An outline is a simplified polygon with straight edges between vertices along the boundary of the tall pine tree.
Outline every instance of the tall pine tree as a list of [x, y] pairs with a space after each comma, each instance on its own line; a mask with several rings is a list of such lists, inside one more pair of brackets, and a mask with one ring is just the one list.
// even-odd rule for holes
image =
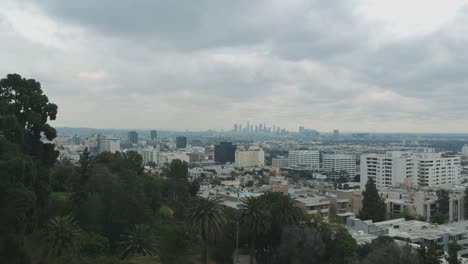
[[365, 187], [365, 191], [363, 191], [363, 197], [362, 208], [359, 213], [359, 217], [363, 220], [371, 220], [374, 222], [384, 221], [386, 212], [386, 206], [383, 200], [379, 195], [375, 182], [372, 178], [368, 178], [368, 180]]

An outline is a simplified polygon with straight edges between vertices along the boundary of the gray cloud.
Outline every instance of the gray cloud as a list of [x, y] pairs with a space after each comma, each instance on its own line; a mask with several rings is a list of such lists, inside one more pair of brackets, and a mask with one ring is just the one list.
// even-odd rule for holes
[[106, 0], [96, 1], [48, 0], [39, 2], [22, 0], [9, 2], [16, 16], [0, 11], [1, 44], [0, 59], [9, 63], [0, 65], [0, 73], [17, 72], [41, 81], [50, 98], [60, 104], [60, 114], [56, 125], [108, 127], [153, 127], [183, 129], [228, 128], [234, 122], [250, 120], [265, 121], [294, 129], [301, 124], [320, 130], [339, 128], [346, 130], [460, 131], [460, 121], [466, 117], [468, 54], [465, 48], [468, 43], [466, 24], [468, 13], [466, 8], [459, 11], [453, 20], [429, 33], [402, 38], [382, 37], [379, 30], [382, 25], [364, 20], [355, 8], [359, 1], [214, 1], [206, 0], [189, 2], [169, 1], [142, 1]]

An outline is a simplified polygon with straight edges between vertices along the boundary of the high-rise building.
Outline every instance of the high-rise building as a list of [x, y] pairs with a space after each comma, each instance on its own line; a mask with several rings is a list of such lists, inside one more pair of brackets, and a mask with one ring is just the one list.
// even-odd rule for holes
[[177, 136], [176, 139], [176, 148], [178, 149], [182, 149], [187, 147], [187, 138], [184, 136]]
[[292, 150], [294, 151], [289, 151], [289, 166], [292, 167], [301, 167], [313, 169], [319, 169], [320, 167], [319, 161], [320, 159], [318, 150]]
[[368, 178], [374, 178], [378, 189], [383, 189], [405, 185], [416, 185], [424, 187], [438, 187], [458, 183], [461, 171], [461, 164], [460, 157], [456, 156], [447, 156], [443, 153], [437, 153], [432, 149], [427, 149], [422, 152], [410, 152], [394, 151], [383, 154], [367, 154], [361, 156], [361, 187], [364, 188]]
[[236, 146], [234, 145], [230, 142], [221, 142], [221, 143], [214, 146], [214, 158], [215, 162], [221, 163], [224, 164], [229, 162], [230, 163], [234, 163], [235, 161], [235, 156]]
[[346, 171], [350, 177], [354, 177], [356, 174], [356, 157], [355, 155], [345, 154], [323, 154], [322, 157], [322, 170], [325, 172], [337, 172]]
[[133, 144], [138, 144], [138, 133], [135, 131], [129, 131], [128, 134], [128, 141]]
[[236, 166], [241, 168], [246, 167], [263, 167], [265, 164], [265, 157], [264, 152], [262, 149], [256, 148], [252, 148], [250, 149], [237, 149], [235, 153], [235, 162]]
[[333, 130], [333, 136], [336, 138], [340, 137], [339, 136], [339, 131], [340, 130], [337, 129]]
[[237, 133], [238, 131], [238, 124], [234, 124], [233, 127], [233, 132]]
[[100, 153], [105, 152], [109, 152], [114, 153], [120, 151], [120, 143], [121, 139], [113, 136], [104, 136], [98, 135], [98, 152]]
[[150, 136], [151, 140], [153, 140], [157, 139], [157, 131], [155, 130], [151, 130], [150, 132]]

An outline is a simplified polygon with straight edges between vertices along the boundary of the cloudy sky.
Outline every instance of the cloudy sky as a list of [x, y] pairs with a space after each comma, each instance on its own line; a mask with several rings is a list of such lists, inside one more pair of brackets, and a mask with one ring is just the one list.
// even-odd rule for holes
[[271, 0], [267, 1], [245, 0], [232, 1], [210, 0], [185, 1], [71, 0], [0, 0], [0, 76], [15, 72], [25, 77], [39, 80], [50, 100], [59, 105], [59, 116], [54, 126], [113, 128], [150, 128], [183, 130], [230, 129], [233, 123], [261, 121], [295, 130], [301, 125], [321, 131], [329, 131], [335, 128], [345, 131], [434, 132], [468, 132], [468, 0]]

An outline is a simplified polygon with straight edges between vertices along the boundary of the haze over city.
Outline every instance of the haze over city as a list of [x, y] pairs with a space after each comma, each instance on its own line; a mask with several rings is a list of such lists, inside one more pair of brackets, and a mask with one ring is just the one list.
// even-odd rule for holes
[[54, 1], [2, 0], [0, 7], [0, 60], [1, 76], [15, 72], [40, 81], [50, 100], [59, 105], [59, 115], [53, 126], [109, 128], [153, 128], [179, 130], [232, 129], [232, 124], [249, 121], [253, 123], [265, 122], [296, 131], [300, 125], [322, 131], [337, 129], [345, 131], [394, 132], [465, 132], [468, 125], [467, 91], [468, 39], [468, 7], [465, 1], [454, 0], [448, 1], [384, 1], [376, 0], [354, 1], [209, 1], [183, 2], [103, 0], [99, 1]]

